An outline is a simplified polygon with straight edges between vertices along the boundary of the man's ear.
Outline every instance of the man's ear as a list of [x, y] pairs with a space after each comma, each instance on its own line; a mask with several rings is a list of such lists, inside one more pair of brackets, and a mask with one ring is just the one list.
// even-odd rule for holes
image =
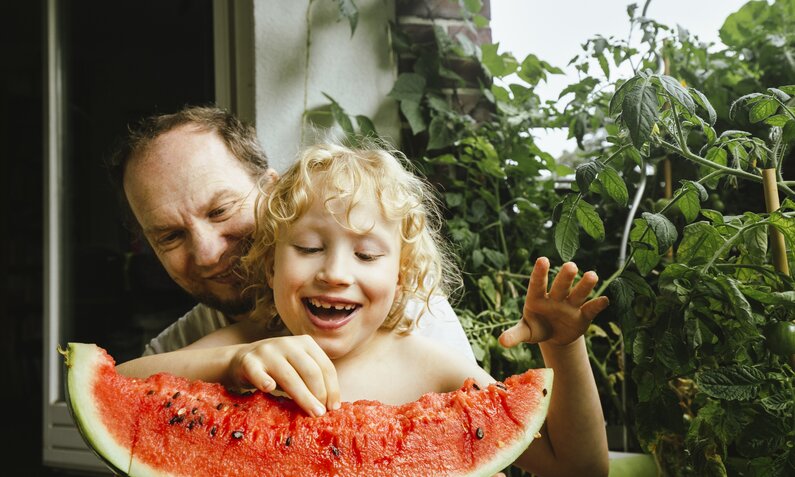
[[279, 175], [277, 171], [271, 168], [268, 168], [265, 173], [265, 176], [268, 177], [268, 185], [271, 186], [279, 179]]

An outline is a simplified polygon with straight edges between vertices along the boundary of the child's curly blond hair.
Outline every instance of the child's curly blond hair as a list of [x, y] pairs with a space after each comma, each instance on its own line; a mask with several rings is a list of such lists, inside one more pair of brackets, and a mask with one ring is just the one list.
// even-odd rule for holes
[[399, 273], [399, 293], [382, 327], [403, 332], [411, 330], [415, 324], [415, 317], [406, 315], [406, 305], [411, 299], [423, 302], [427, 311], [430, 298], [434, 295], [448, 295], [460, 286], [460, 276], [448, 253], [440, 234], [441, 214], [432, 187], [413, 172], [410, 162], [400, 153], [376, 147], [351, 149], [340, 145], [323, 144], [310, 147], [303, 152], [298, 160], [276, 183], [269, 191], [262, 190], [256, 206], [256, 226], [250, 249], [243, 261], [251, 285], [246, 292], [256, 294], [256, 307], [252, 316], [256, 319], [273, 320], [277, 314], [272, 291], [267, 285], [274, 269], [275, 245], [284, 229], [302, 217], [315, 200], [339, 200], [345, 204], [346, 224], [351, 212], [365, 196], [375, 197], [385, 220], [400, 222], [401, 243]]

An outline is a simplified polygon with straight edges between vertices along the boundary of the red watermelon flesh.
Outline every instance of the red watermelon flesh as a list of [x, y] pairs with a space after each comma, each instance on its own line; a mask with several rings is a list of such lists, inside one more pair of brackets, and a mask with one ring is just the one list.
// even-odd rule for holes
[[414, 402], [396, 406], [370, 401], [356, 401], [316, 418], [307, 416], [292, 400], [258, 392], [246, 395], [232, 394], [218, 384], [193, 381], [163, 373], [142, 380], [117, 375], [113, 359], [96, 345], [70, 343], [65, 353], [67, 368], [67, 392], [73, 416], [87, 443], [114, 471], [133, 476], [228, 476], [246, 475], [269, 476], [490, 476], [508, 466], [533, 441], [546, 415], [552, 388], [552, 369], [536, 369], [481, 389], [470, 379], [456, 392], [427, 394]]

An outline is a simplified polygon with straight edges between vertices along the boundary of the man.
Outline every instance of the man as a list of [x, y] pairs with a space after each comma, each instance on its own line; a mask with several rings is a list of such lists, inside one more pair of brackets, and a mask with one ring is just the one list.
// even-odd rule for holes
[[[151, 341], [143, 355], [162, 353], [187, 347], [216, 346], [225, 343], [198, 339], [231, 324], [245, 321], [253, 307], [253, 298], [244, 292], [244, 283], [237, 271], [254, 226], [254, 207], [259, 190], [266, 192], [271, 182], [278, 179], [276, 172], [268, 167], [266, 156], [259, 144], [254, 130], [223, 110], [212, 107], [188, 107], [176, 113], [149, 117], [131, 130], [126, 144], [111, 161], [111, 172], [121, 189], [122, 201], [127, 209], [129, 225], [143, 234], [172, 279], [200, 303]], [[417, 332], [454, 348], [474, 361], [474, 356], [461, 326], [448, 302], [442, 298], [431, 303], [431, 313], [421, 319]], [[273, 330], [273, 336], [283, 335], [287, 331], [282, 327]], [[413, 313], [421, 311], [421, 304], [414, 304]]]

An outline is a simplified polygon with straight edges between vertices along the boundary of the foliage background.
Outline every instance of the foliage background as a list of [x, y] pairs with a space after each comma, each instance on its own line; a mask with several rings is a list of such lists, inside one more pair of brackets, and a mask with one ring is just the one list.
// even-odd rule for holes
[[[457, 247], [467, 283], [456, 307], [479, 361], [497, 378], [543, 364], [534, 346], [505, 350], [495, 342], [500, 331], [519, 319], [524, 290], [533, 258], [544, 255], [577, 262], [581, 270], [596, 269], [604, 279], [598, 294], [607, 293], [613, 305], [595, 321], [586, 338], [608, 423], [630, 428], [629, 448], [652, 452], [665, 475], [791, 475], [795, 470], [795, 377], [789, 357], [771, 347], [770, 325], [785, 324], [795, 318], [795, 289], [791, 276], [772, 266], [767, 231], [774, 228], [784, 235], [791, 270], [795, 240], [795, 181], [784, 180], [794, 160], [790, 150], [795, 137], [795, 0], [752, 1], [727, 18], [719, 32], [726, 49], [709, 48], [681, 28], [672, 28], [645, 16], [650, 2], [629, 5], [626, 11], [631, 33], [641, 37], [640, 47], [626, 39], [597, 36], [586, 41], [572, 63], [581, 75], [560, 93], [568, 101], [562, 106], [541, 100], [534, 90], [538, 84], [561, 70], [532, 54], [521, 60], [491, 44], [478, 44], [465, 34], [452, 38], [444, 28], [435, 24], [432, 38], [417, 41], [393, 26], [395, 53], [411, 60], [411, 69], [400, 74], [390, 96], [398, 102], [407, 127], [403, 147], [439, 188], [448, 210], [448, 236]], [[563, 128], [577, 141], [579, 152], [565, 165], [538, 147], [529, 131], [538, 127]], [[777, 212], [766, 211], [759, 172], [762, 168], [774, 168], [784, 206]], [[372, 132], [365, 119], [351, 117], [332, 99], [334, 117], [350, 135]], [[459, 2], [473, 32], [487, 24], [477, 0]], [[621, 243], [628, 212], [633, 214], [629, 245]], [[615, 80], [615, 71], [628, 63], [635, 75]], [[475, 77], [460, 75], [461, 63], [477, 65]], [[555, 179], [575, 170], [576, 181], [568, 186]], [[478, 89], [476, 103], [460, 92]], [[676, 192], [665, 199], [664, 180]], [[664, 178], [665, 163], [672, 164], [673, 175]], [[637, 209], [629, 207], [636, 194], [641, 198]], [[626, 251], [625, 260], [617, 266], [616, 257]]]

